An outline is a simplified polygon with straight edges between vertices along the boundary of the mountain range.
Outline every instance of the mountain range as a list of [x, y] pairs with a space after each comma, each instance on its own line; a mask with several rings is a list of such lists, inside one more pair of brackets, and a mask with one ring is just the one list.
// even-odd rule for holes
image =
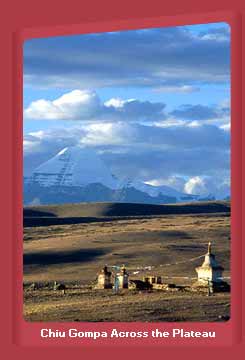
[[216, 198], [211, 195], [204, 198], [200, 196], [182, 193], [168, 186], [153, 186], [140, 181], [127, 178], [118, 179], [110, 170], [95, 151], [90, 149], [85, 149], [77, 146], [65, 148], [56, 155], [36, 168], [29, 177], [24, 178], [24, 205], [51, 204], [72, 203], [85, 202], [121, 202], [140, 203], [157, 204], [185, 202], [207, 200], [213, 200]]

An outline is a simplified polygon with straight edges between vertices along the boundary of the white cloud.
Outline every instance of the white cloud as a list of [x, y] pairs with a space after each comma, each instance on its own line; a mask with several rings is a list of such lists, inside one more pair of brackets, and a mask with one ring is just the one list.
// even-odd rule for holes
[[228, 195], [230, 194], [230, 180], [229, 175], [228, 173], [224, 174], [220, 173], [220, 176], [214, 175], [216, 176], [197, 176], [189, 178], [184, 187], [184, 191], [189, 194], [194, 194], [204, 196], [206, 196], [210, 194], [214, 194], [215, 195], [217, 199], [222, 199]]
[[230, 117], [230, 113], [229, 100], [225, 99], [222, 103], [210, 106], [196, 105], [187, 104], [179, 107], [168, 114], [165, 109], [166, 105], [161, 102], [142, 101], [135, 99], [129, 99], [113, 98], [109, 99], [103, 103], [95, 91], [87, 90], [74, 90], [64, 94], [57, 99], [51, 100], [40, 99], [32, 102], [24, 111], [24, 118], [31, 120], [61, 120], [91, 122], [95, 123], [108, 122], [146, 122], [151, 123], [159, 127], [165, 127], [182, 126], [186, 124], [193, 127], [205, 124], [217, 126], [226, 131], [229, 131]]
[[190, 123], [183, 123], [178, 125], [169, 123], [167, 127], [161, 127], [153, 124], [145, 125], [137, 123], [129, 123], [121, 121], [113, 122], [94, 122], [81, 124], [67, 128], [57, 128], [46, 130], [31, 132], [24, 137], [24, 150], [33, 149], [40, 150], [41, 143], [45, 150], [56, 144], [62, 147], [69, 146], [72, 144], [81, 144], [85, 146], [92, 146], [96, 147], [105, 146], [109, 147], [114, 146], [137, 148], [141, 150], [147, 149], [170, 150], [174, 152], [178, 149], [183, 151], [193, 149], [203, 149], [225, 151], [229, 149], [229, 145], [230, 137], [228, 132], [225, 132], [214, 125], [198, 124], [198, 126], [190, 126]]
[[128, 125], [123, 126], [123, 124], [119, 123], [94, 123], [88, 125], [85, 127], [86, 131], [86, 135], [81, 139], [80, 143], [87, 146], [116, 145], [122, 145], [127, 141], [126, 138], [124, 140], [125, 130], [127, 133]]
[[73, 90], [52, 101], [43, 99], [32, 102], [24, 111], [24, 119], [43, 120], [83, 120], [89, 119], [95, 116], [101, 107], [99, 98], [95, 92], [90, 90]]
[[170, 187], [180, 192], [184, 192], [189, 194], [202, 196], [215, 195], [216, 199], [223, 199], [230, 195], [230, 185], [229, 172], [221, 172], [211, 175], [213, 176], [201, 176], [185, 177], [177, 175], [173, 175], [165, 178], [159, 178], [151, 180], [146, 183], [154, 186], [158, 186], [165, 185]]
[[161, 103], [146, 101], [142, 101], [135, 99], [128, 99], [124, 100], [119, 98], [113, 98], [103, 103], [102, 102], [95, 91], [89, 90], [73, 90], [52, 101], [42, 99], [34, 101], [24, 110], [24, 118], [34, 120], [64, 120], [87, 121], [107, 121], [111, 120], [116, 121], [141, 121], [163, 120], [166, 116], [164, 112], [165, 104]]
[[184, 187], [185, 192], [189, 194], [200, 194], [202, 195], [207, 194], [207, 188], [204, 179], [198, 176], [196, 176], [194, 177], [189, 179], [186, 183]]
[[111, 99], [105, 102], [104, 105], [108, 107], [121, 108], [122, 108], [125, 102], [126, 101], [121, 100], [123, 99], [117, 98], [111, 98]]

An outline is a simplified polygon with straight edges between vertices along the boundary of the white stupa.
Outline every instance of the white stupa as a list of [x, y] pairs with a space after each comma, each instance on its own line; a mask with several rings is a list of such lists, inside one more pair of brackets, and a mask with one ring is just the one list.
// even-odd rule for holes
[[123, 267], [122, 267], [120, 272], [117, 277], [118, 277], [119, 284], [119, 288], [125, 289], [123, 288], [128, 288], [128, 277], [129, 277], [125, 267], [123, 264]]
[[221, 283], [222, 281], [222, 273], [224, 269], [223, 267], [218, 264], [216, 260], [214, 255], [211, 250], [211, 244], [209, 241], [208, 247], [208, 251], [205, 257], [204, 261], [202, 265], [196, 268], [196, 271], [198, 275], [198, 281], [200, 284], [207, 285], [215, 283]]

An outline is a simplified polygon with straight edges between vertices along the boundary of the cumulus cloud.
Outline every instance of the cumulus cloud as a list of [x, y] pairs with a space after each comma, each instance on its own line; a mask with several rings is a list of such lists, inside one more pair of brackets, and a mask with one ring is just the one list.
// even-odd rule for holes
[[221, 177], [196, 176], [194, 177], [189, 178], [184, 187], [184, 191], [189, 194], [195, 194], [205, 196], [212, 194], [216, 194], [216, 198], [221, 199], [227, 196], [230, 192], [230, 181], [229, 176], [226, 176], [226, 177], [222, 179]]
[[201, 194], [203, 195], [207, 193], [207, 188], [204, 179], [198, 176], [197, 176], [190, 178], [186, 183], [184, 187], [186, 193], [191, 194]]
[[78, 144], [86, 146], [98, 147], [108, 147], [115, 146], [135, 148], [141, 151], [144, 151], [149, 149], [169, 151], [173, 153], [179, 149], [185, 151], [199, 150], [207, 149], [214, 152], [216, 149], [223, 152], [229, 149], [230, 139], [229, 133], [212, 125], [205, 125], [192, 127], [187, 124], [181, 126], [165, 127], [160, 127], [153, 125], [144, 125], [135, 123], [111, 122], [93, 123], [70, 128], [53, 129], [42, 131], [32, 132], [24, 136], [24, 149], [25, 153], [42, 151], [42, 149], [48, 149], [53, 146], [62, 147], [74, 145]]
[[53, 100], [49, 100], [41, 99], [31, 102], [24, 111], [24, 120], [57, 120], [94, 122], [118, 122], [122, 121], [127, 122], [144, 122], [153, 123], [160, 127], [169, 127], [183, 125], [188, 122], [191, 127], [198, 126], [200, 121], [208, 125], [216, 125], [229, 132], [230, 124], [230, 108], [228, 100], [224, 100], [222, 103], [212, 106], [185, 104], [167, 113], [165, 103], [161, 102], [141, 101], [137, 99], [131, 99], [111, 98], [104, 102], [99, 97], [95, 91], [87, 89], [81, 90], [74, 90], [64, 94], [58, 98]]
[[114, 119], [112, 120], [144, 121], [161, 120], [165, 118], [164, 110], [166, 105], [162, 103], [146, 101], [140, 101], [136, 99], [129, 99], [125, 100], [118, 98], [113, 98], [103, 103], [101, 101], [96, 92], [91, 90], [73, 90], [72, 92], [66, 93], [53, 101], [42, 99], [34, 101], [24, 110], [24, 119], [41, 120], [74, 120], [97, 121]]
[[99, 112], [101, 106], [100, 101], [96, 93], [92, 91], [88, 90], [73, 90], [52, 101], [43, 99], [37, 100], [32, 102], [24, 111], [24, 115], [25, 119], [52, 120], [77, 120], [88, 119], [95, 116], [97, 112]]
[[215, 195], [216, 199], [223, 199], [230, 195], [230, 182], [229, 171], [222, 171], [222, 173], [212, 174], [212, 176], [204, 176], [206, 175], [198, 176], [194, 176], [184, 177], [180, 175], [174, 175], [164, 178], [160, 178], [147, 181], [148, 184], [155, 186], [166, 185], [179, 191], [184, 193], [206, 197], [211, 195]]
[[224, 25], [223, 29], [211, 29], [203, 33], [194, 33], [185, 27], [162, 28], [145, 31], [126, 31], [114, 33], [106, 33], [37, 39], [26, 41], [24, 47], [24, 73], [25, 85], [43, 87], [86, 88], [88, 84], [92, 88], [105, 87], [138, 86], [164, 89], [171, 92], [178, 89], [183, 92], [193, 90], [203, 84], [229, 82], [230, 58], [229, 54], [230, 46], [228, 27]]
[[229, 134], [215, 126], [207, 125], [193, 127], [188, 125], [168, 127], [148, 126], [140, 124], [134, 124], [113, 123], [104, 125], [103, 124], [87, 126], [88, 133], [82, 141], [87, 139], [88, 135], [94, 139], [93, 144], [108, 144], [110, 139], [112, 138], [114, 143], [129, 145], [133, 147], [149, 147], [157, 149], [174, 149], [178, 148], [187, 149], [197, 148], [220, 149], [229, 147], [229, 143], [230, 139]]

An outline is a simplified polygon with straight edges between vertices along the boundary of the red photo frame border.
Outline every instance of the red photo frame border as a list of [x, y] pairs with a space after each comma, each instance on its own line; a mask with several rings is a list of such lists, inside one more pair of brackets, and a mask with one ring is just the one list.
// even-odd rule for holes
[[[125, 0], [122, 9], [110, 1], [100, 2], [91, 0], [89, 5], [70, 0], [69, 11], [57, 0], [50, 2], [44, 0], [36, 6], [27, 0], [17, 5], [11, 0], [3, 12], [3, 50], [1, 71], [3, 81], [1, 89], [6, 100], [3, 109], [3, 116], [1, 136], [1, 159], [7, 176], [1, 177], [2, 201], [1, 207], [3, 255], [2, 265], [4, 296], [1, 300], [3, 313], [0, 340], [3, 348], [9, 355], [16, 356], [21, 353], [25, 357], [34, 356], [38, 359], [48, 353], [57, 354], [62, 358], [66, 357], [68, 350], [81, 355], [85, 352], [99, 356], [105, 351], [107, 357], [112, 355], [121, 358], [122, 352], [118, 353], [120, 349], [129, 350], [132, 357], [137, 355], [143, 358], [150, 354], [185, 356], [204, 358], [208, 354], [218, 355], [240, 357], [245, 346], [242, 334], [242, 324], [244, 320], [242, 309], [242, 290], [244, 296], [244, 285], [242, 289], [242, 275], [244, 271], [242, 259], [242, 207], [244, 200], [242, 189], [243, 168], [242, 164], [244, 128], [242, 126], [242, 87], [244, 83], [244, 73], [242, 73], [242, 56], [244, 52], [242, 45], [242, 34], [244, 34], [244, 6], [240, 0], [227, 1], [209, 0], [200, 5], [191, 0], [186, 0], [180, 5], [174, 0], [169, 3], [154, 1], [150, 4], [141, 4], [137, 1], [133, 4]], [[22, 315], [22, 120], [22, 45], [24, 40], [30, 38], [123, 30], [151, 27], [186, 25], [221, 21], [231, 24], [231, 103], [232, 123], [231, 136], [232, 160], [231, 164], [232, 176], [231, 252], [232, 274], [232, 297], [231, 320], [225, 323], [179, 323], [174, 326], [189, 330], [216, 330], [218, 338], [214, 340], [186, 339], [179, 341], [168, 339], [156, 343], [151, 339], [138, 340], [124, 339], [106, 342], [86, 340], [68, 341], [61, 339], [44, 340], [40, 338], [40, 329], [44, 324], [24, 322]], [[167, 330], [173, 328], [173, 323], [153, 323], [149, 324], [139, 323], [84, 323], [87, 330], [97, 330], [117, 328], [119, 330], [142, 330], [158, 328]], [[47, 327], [60, 330], [75, 326], [70, 323], [48, 323]], [[75, 327], [82, 330], [84, 325], [77, 323]], [[83, 12], [83, 16], [78, 16], [78, 10]]]

